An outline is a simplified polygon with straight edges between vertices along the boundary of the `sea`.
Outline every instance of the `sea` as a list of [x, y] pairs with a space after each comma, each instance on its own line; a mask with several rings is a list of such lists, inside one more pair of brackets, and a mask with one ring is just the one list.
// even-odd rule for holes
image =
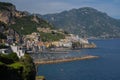
[[[93, 49], [80, 49], [80, 51], [70, 51], [70, 54], [64, 54], [62, 57], [67, 56], [75, 56], [88, 55], [92, 55], [99, 56], [99, 58], [97, 59], [82, 60], [78, 61], [66, 62], [53, 64], [49, 64], [39, 65], [38, 70], [38, 75], [43, 76], [45, 76], [46, 80], [120, 80], [120, 39], [109, 39], [107, 40], [90, 40], [90, 42], [94, 42], [97, 46], [97, 48]], [[53, 57], [54, 55], [58, 57], [59, 55], [61, 58], [61, 55], [59, 54], [52, 54]]]

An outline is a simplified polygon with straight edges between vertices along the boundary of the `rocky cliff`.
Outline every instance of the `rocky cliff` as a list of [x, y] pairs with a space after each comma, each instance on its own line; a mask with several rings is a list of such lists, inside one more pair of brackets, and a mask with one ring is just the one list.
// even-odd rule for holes
[[15, 23], [14, 19], [17, 17], [22, 17], [26, 15], [24, 12], [17, 11], [15, 6], [13, 4], [9, 3], [0, 2], [0, 21], [5, 23], [6, 24], [14, 24]]
[[0, 35], [2, 35], [0, 38], [1, 40], [4, 36], [7, 37], [14, 39], [14, 41], [19, 42], [20, 42], [20, 38], [22, 38], [19, 36], [28, 35], [26, 34], [31, 34], [33, 32], [37, 32], [37, 29], [38, 27], [43, 28], [53, 28], [53, 26], [49, 23], [41, 18], [37, 17], [35, 14], [31, 14], [27, 12], [23, 11], [19, 11], [15, 9], [17, 8], [12, 4], [10, 3], [0, 2]]

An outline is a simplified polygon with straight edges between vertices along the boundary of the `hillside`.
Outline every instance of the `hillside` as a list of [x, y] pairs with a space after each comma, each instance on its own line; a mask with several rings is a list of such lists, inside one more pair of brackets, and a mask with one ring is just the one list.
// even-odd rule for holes
[[51, 25], [46, 21], [37, 17], [34, 15], [27, 15], [29, 16], [25, 16], [20, 18], [15, 18], [15, 23], [10, 25], [10, 27], [14, 29], [20, 34], [24, 35], [31, 34], [33, 32], [37, 32], [37, 28], [39, 27], [44, 28], [53, 28], [52, 25]]
[[33, 32], [37, 32], [37, 27], [46, 28], [53, 28], [53, 26], [49, 23], [46, 21], [42, 19], [37, 17], [37, 16], [33, 14], [29, 14], [28, 12], [24, 11], [20, 11], [16, 10], [16, 8], [13, 4], [9, 3], [0, 2], [0, 22], [4, 23], [4, 25], [5, 23], [7, 27], [13, 29], [18, 33], [22, 35], [31, 34]]
[[11, 53], [7, 55], [3, 54], [0, 53], [0, 79], [5, 80], [35, 80], [36, 71], [35, 70], [35, 66], [33, 62], [31, 57], [28, 55], [26, 53], [26, 56], [25, 54], [23, 58], [19, 59], [18, 58], [16, 54], [17, 53]]
[[120, 37], [120, 20], [115, 19], [109, 16], [105, 13], [99, 11], [95, 9], [89, 7], [86, 7], [78, 9], [73, 9], [68, 11], [64, 11], [60, 13], [53, 14], [49, 14], [41, 16], [38, 17], [41, 17], [47, 20], [52, 23], [55, 27], [64, 29], [65, 30], [72, 33], [77, 34], [82, 37], [83, 36], [89, 37], [106, 38], [116, 38]]

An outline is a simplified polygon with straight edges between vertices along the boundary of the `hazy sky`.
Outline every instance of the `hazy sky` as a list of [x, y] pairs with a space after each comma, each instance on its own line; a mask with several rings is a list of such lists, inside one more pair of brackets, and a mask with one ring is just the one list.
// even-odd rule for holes
[[60, 12], [65, 10], [69, 10], [73, 8], [78, 8], [76, 9], [83, 7], [91, 7], [103, 12], [107, 13], [109, 16], [120, 19], [120, 0], [0, 0], [0, 1], [5, 2], [10, 2], [14, 4], [18, 10], [25, 11], [29, 11], [31, 13], [35, 13], [44, 14], [53, 13]]

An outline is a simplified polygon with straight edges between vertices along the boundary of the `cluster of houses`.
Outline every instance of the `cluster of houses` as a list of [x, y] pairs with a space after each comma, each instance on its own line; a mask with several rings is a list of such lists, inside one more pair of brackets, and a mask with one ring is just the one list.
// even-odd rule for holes
[[[53, 41], [45, 42], [41, 41], [41, 37], [39, 33], [35, 32], [33, 32], [33, 33], [22, 37], [12, 29], [8, 29], [6, 33], [8, 34], [7, 37], [7, 39], [1, 40], [0, 38], [0, 44], [4, 44], [3, 43], [8, 46], [10, 46], [9, 50], [8, 48], [6, 49], [0, 49], [0, 53], [9, 53], [9, 51], [12, 51], [17, 53], [18, 57], [20, 57], [24, 55], [24, 53], [28, 52], [29, 53], [33, 53], [40, 52], [52, 49], [55, 48], [53, 49], [58, 48], [67, 48], [71, 49], [72, 48], [72, 44], [75, 42], [79, 42], [81, 44], [87, 44], [84, 46], [88, 46], [89, 44], [89, 43], [87, 39], [79, 38], [79, 36], [77, 35], [71, 34], [67, 34], [64, 39], [60, 39], [59, 41]], [[43, 29], [45, 28], [38, 28], [38, 31], [48, 32], [49, 33], [53, 31], [55, 32], [57, 30], [50, 30], [49, 28]], [[4, 30], [1, 30], [5, 28], [3, 27], [2, 26], [0, 30], [2, 31]], [[61, 32], [62, 34], [62, 31], [58, 31]]]
[[88, 40], [87, 39], [79, 38], [79, 36], [77, 35], [70, 34], [66, 36], [65, 35], [65, 39], [60, 39], [59, 41], [55, 41], [43, 42], [41, 40], [40, 34], [36, 32], [33, 33], [29, 35], [26, 35], [26, 36], [23, 41], [24, 41], [24, 45], [25, 45], [29, 53], [30, 51], [33, 52], [38, 52], [46, 50], [50, 50], [52, 47], [52, 49], [55, 48], [67, 48], [71, 49], [72, 48], [72, 44], [75, 42], [79, 42], [81, 44], [89, 44]]
[[22, 46], [17, 46], [21, 44], [22, 39], [20, 35], [13, 29], [9, 28], [6, 30], [5, 26], [1, 25], [0, 26], [0, 33], [3, 34], [5, 34], [4, 38], [1, 37], [2, 36], [4, 35], [1, 35], [0, 38], [1, 36], [0, 40], [0, 55], [1, 53], [4, 54], [9, 54], [13, 52], [17, 53], [17, 55], [19, 58], [23, 56], [25, 52], [25, 49], [22, 49]]

